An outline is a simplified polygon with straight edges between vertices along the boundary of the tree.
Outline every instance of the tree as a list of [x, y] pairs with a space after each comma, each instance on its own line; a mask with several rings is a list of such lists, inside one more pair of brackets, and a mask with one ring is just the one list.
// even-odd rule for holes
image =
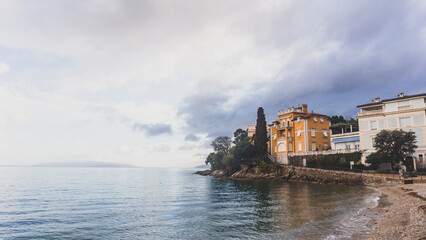
[[391, 131], [387, 130], [382, 130], [375, 137], [373, 146], [374, 146], [381, 159], [382, 159], [393, 164], [403, 161], [406, 156], [412, 155], [417, 147], [416, 142], [416, 137], [413, 131], [406, 132], [402, 130], [395, 130]]
[[223, 166], [222, 161], [225, 155], [223, 152], [219, 152], [217, 153], [213, 152], [209, 154], [205, 161], [206, 165], [209, 163], [212, 169], [213, 170], [217, 170], [222, 168]]
[[231, 138], [230, 138], [227, 136], [221, 136], [212, 141], [211, 146], [213, 146], [214, 151], [219, 152], [223, 152], [225, 155], [228, 154], [229, 150], [231, 146]]
[[371, 164], [371, 169], [375, 170], [378, 169], [379, 165], [384, 162], [380, 157], [380, 156], [377, 152], [369, 154], [366, 158], [366, 161], [364, 162]]
[[261, 157], [267, 156], [267, 134], [266, 121], [263, 108], [259, 106], [257, 114], [257, 120], [255, 133], [254, 140], [254, 144], [256, 156]]
[[251, 145], [250, 138], [246, 137], [234, 147], [233, 146], [232, 153], [235, 161], [241, 164], [247, 165], [248, 166], [253, 165], [253, 159], [255, 156], [255, 148], [252, 143]]
[[238, 129], [234, 132], [234, 139], [233, 143], [236, 145], [237, 145], [247, 137], [248, 135], [247, 131], [244, 130], [240, 128]]
[[352, 124], [352, 131], [358, 131], [358, 121], [355, 119], [351, 117], [351, 118], [346, 119], [342, 116], [339, 116], [336, 115], [329, 117], [331, 125], [330, 128], [331, 129], [333, 134], [338, 134], [342, 133], [342, 130], [344, 133], [350, 131], [350, 127]]

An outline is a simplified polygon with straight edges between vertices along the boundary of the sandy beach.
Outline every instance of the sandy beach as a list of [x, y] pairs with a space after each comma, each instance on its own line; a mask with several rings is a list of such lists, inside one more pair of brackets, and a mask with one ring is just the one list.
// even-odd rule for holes
[[371, 232], [360, 238], [375, 239], [426, 239], [426, 227], [425, 223], [426, 217], [426, 184], [410, 184], [406, 185], [382, 186], [373, 186], [381, 192], [381, 196], [377, 207], [365, 214], [371, 214], [371, 224], [373, 227]]

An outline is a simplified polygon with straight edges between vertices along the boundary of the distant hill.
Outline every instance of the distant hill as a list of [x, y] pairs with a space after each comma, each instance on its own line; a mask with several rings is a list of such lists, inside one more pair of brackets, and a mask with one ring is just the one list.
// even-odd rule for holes
[[46, 163], [42, 163], [34, 165], [31, 166], [36, 167], [95, 167], [114, 168], [140, 168], [137, 166], [127, 164], [111, 163], [104, 162], [86, 161], [81, 161], [79, 162], [64, 162]]

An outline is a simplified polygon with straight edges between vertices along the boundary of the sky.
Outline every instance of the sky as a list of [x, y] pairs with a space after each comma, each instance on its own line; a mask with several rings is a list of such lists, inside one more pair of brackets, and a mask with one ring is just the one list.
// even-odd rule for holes
[[278, 110], [307, 103], [310, 111], [330, 115], [356, 116], [358, 105], [367, 103], [374, 97], [390, 98], [401, 92], [411, 94], [426, 93], [426, 1], [374, 0], [341, 1], [269, 0], [256, 1], [248, 0], [207, 1], [189, 0], [139, 0], [135, 1], [95, 0], [75, 1], [53, 0], [28, 1], [20, 0], [0, 0], [0, 165], [26, 165], [57, 162], [90, 161], [130, 164], [143, 167], [189, 167], [203, 164], [208, 153], [212, 151], [210, 143], [215, 137], [223, 135], [231, 136], [236, 129], [256, 124], [257, 107], [264, 107], [267, 123], [276, 120]]

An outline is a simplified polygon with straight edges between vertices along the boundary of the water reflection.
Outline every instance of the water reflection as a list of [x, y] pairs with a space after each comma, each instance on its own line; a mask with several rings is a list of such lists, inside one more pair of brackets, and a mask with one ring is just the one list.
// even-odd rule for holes
[[362, 189], [343, 186], [319, 185], [298, 183], [255, 181], [237, 181], [212, 179], [210, 185], [209, 200], [211, 204], [209, 210], [213, 221], [219, 222], [217, 231], [233, 231], [244, 232], [251, 236], [268, 236], [274, 238], [296, 236], [303, 238], [310, 238], [318, 235], [318, 231], [324, 231], [324, 233], [336, 223], [337, 219], [345, 210], [350, 208], [354, 209], [357, 200], [361, 199], [356, 190]]
[[330, 229], [336, 229], [335, 224], [340, 221], [345, 214], [355, 209], [364, 198], [365, 189], [337, 186], [258, 181], [238, 181], [217, 179], [195, 175], [189, 170], [163, 169], [95, 169], [27, 168], [5, 169], [0, 168], [0, 239], [17, 238], [33, 239], [39, 237], [43, 239], [83, 238], [100, 239], [104, 236], [108, 236], [112, 239], [134, 238], [139, 239], [243, 239], [251, 238], [262, 239], [294, 239], [319, 238], [330, 233]]

